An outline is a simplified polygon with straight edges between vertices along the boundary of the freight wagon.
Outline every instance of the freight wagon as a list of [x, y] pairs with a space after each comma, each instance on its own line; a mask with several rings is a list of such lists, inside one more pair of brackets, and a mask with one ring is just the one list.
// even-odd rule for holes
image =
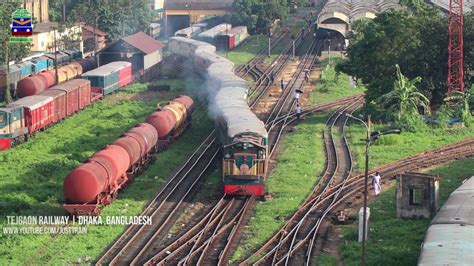
[[117, 89], [130, 83], [133, 81], [132, 71], [132, 67], [131, 63], [123, 61], [117, 61], [105, 65], [93, 70], [87, 72], [82, 74], [82, 78], [87, 79], [91, 81], [92, 90], [95, 92], [99, 92], [105, 95], [111, 94], [117, 90]]
[[223, 33], [217, 36], [217, 38], [216, 45], [217, 45], [219, 49], [227, 50], [231, 50], [233, 49], [243, 42], [249, 35], [246, 26], [240, 26], [230, 29], [227, 33]]
[[54, 87], [37, 95], [28, 96], [8, 104], [6, 108], [0, 108], [0, 150], [4, 150], [9, 148], [14, 145], [26, 140], [30, 136], [48, 127], [90, 104], [91, 100], [91, 88], [89, 80], [76, 79]]
[[57, 83], [62, 83], [66, 81], [71, 80], [79, 76], [84, 72], [91, 70], [96, 67], [96, 62], [95, 58], [88, 58], [59, 67], [57, 72], [58, 82], [56, 82], [56, 71], [54, 67], [54, 63], [47, 57], [40, 57], [31, 61], [34, 62], [37, 60], [35, 66], [37, 65], [41, 67], [41, 68], [47, 65], [49, 70], [44, 70], [36, 74], [17, 80], [16, 92], [16, 96], [20, 98], [37, 94], [53, 86]]
[[185, 128], [190, 124], [193, 102], [189, 96], [181, 95], [162, 108], [150, 115], [144, 123], [139, 124], [127, 132], [114, 142], [93, 155], [84, 163], [70, 172], [65, 178], [63, 188], [66, 202], [63, 206], [70, 215], [99, 215], [102, 207], [111, 203], [121, 189], [129, 182], [133, 180], [136, 174], [141, 172], [156, 158], [155, 153], [166, 146], [159, 145], [164, 141], [168, 144], [184, 132]]

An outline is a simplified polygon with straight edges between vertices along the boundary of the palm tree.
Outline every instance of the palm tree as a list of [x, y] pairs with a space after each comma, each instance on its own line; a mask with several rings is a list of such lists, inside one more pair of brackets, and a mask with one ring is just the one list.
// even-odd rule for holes
[[429, 99], [417, 90], [416, 84], [421, 81], [421, 77], [417, 77], [411, 80], [405, 77], [401, 72], [399, 65], [396, 65], [397, 73], [397, 79], [394, 83], [393, 90], [377, 99], [387, 111], [388, 116], [394, 117], [398, 123], [404, 117], [413, 117], [418, 115], [418, 108], [422, 107], [425, 112], [429, 112]]

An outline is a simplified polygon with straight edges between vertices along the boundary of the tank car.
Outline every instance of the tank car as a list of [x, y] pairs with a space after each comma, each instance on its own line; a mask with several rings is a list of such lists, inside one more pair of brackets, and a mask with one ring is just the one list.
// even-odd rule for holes
[[188, 96], [180, 95], [158, 111], [149, 116], [146, 123], [141, 123], [132, 128], [111, 144], [106, 146], [100, 151], [91, 156], [88, 160], [71, 171], [64, 180], [63, 188], [66, 202], [63, 206], [70, 215], [99, 215], [102, 207], [111, 203], [118, 193], [122, 189], [149, 165], [156, 157], [155, 153], [160, 149], [160, 141], [173, 139], [179, 136], [189, 124], [194, 101]]

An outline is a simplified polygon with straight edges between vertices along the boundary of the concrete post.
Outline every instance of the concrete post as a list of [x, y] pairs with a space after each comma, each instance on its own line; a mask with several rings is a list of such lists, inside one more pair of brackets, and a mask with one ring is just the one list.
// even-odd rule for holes
[[[359, 231], [358, 237], [358, 241], [359, 243], [362, 242], [363, 238], [363, 221], [364, 209], [362, 206], [359, 211], [359, 218], [358, 233]], [[367, 215], [366, 222], [366, 226], [365, 239], [367, 239], [368, 233], [368, 222], [370, 219], [370, 209], [371, 208], [367, 207], [366, 212], [366, 217]]]

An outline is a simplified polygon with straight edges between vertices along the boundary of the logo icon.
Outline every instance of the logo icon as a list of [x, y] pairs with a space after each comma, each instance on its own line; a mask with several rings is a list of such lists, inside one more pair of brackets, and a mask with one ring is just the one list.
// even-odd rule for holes
[[28, 10], [23, 9], [19, 9], [12, 13], [12, 15], [11, 32], [12, 36], [25, 37], [32, 36], [33, 32], [32, 15]]

